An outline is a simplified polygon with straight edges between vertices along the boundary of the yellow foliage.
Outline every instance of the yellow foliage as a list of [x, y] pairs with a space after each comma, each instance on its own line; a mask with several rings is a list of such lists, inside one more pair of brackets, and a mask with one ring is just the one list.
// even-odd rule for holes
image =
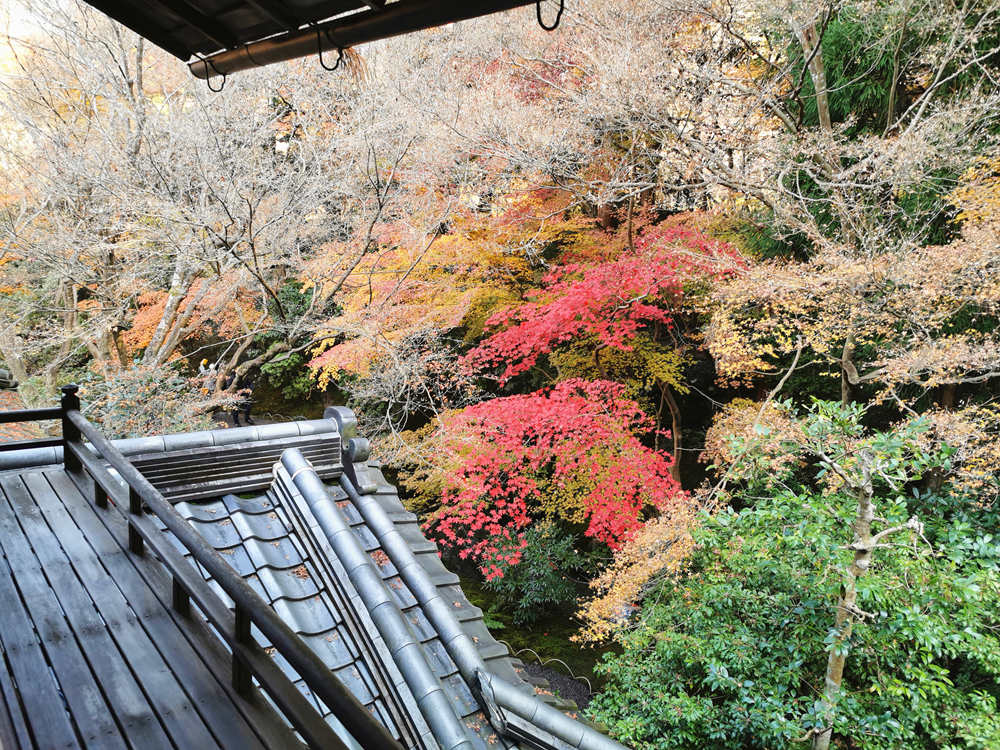
[[797, 450], [790, 449], [791, 445], [804, 443], [801, 425], [782, 405], [773, 401], [758, 403], [748, 399], [738, 398], [725, 405], [713, 419], [713, 424], [707, 432], [701, 460], [713, 464], [718, 477], [739, 478], [729, 475], [731, 467], [738, 459], [745, 468], [743, 473], [767, 478], [766, 485], [771, 487], [801, 462]]
[[962, 185], [954, 190], [949, 196], [950, 200], [961, 209], [956, 219], [974, 224], [991, 224], [995, 226], [1000, 220], [1000, 157], [984, 158], [980, 164], [970, 170], [963, 176]]
[[572, 640], [587, 642], [607, 640], [626, 621], [632, 607], [657, 580], [681, 573], [694, 546], [692, 532], [703, 517], [701, 507], [694, 502], [679, 505], [671, 513], [648, 521], [616, 554], [613, 563], [589, 585], [599, 593], [583, 603], [578, 613], [585, 625]]
[[976, 498], [977, 505], [991, 507], [1000, 495], [1000, 407], [996, 404], [968, 406], [958, 410], [935, 409], [927, 414], [933, 425], [932, 431], [924, 435], [924, 440], [944, 443], [957, 451], [952, 459], [953, 473], [949, 478], [954, 488]]

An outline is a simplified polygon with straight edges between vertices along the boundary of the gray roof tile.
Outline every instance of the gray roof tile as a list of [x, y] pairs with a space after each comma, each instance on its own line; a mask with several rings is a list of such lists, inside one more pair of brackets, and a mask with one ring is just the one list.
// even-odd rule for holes
[[242, 542], [240, 533], [234, 526], [231, 518], [227, 515], [221, 519], [210, 522], [203, 522], [196, 519], [190, 519], [191, 524], [200, 535], [216, 549], [220, 549], [232, 547]]
[[196, 503], [180, 502], [175, 504], [176, 510], [183, 516], [189, 520], [194, 519], [211, 522], [228, 516], [228, 511], [225, 504], [220, 500], [202, 503]]
[[337, 625], [340, 618], [334, 615], [331, 609], [320, 595], [303, 600], [297, 600], [279, 599], [272, 602], [272, 606], [279, 615], [297, 632], [301, 634], [317, 635], [329, 632]]
[[335, 671], [338, 677], [364, 705], [372, 701], [373, 697], [366, 682], [363, 677], [358, 664], [352, 664]]
[[417, 639], [421, 641], [425, 641], [437, 637], [437, 633], [419, 606], [415, 606], [407, 610], [405, 614]]
[[319, 591], [315, 578], [316, 572], [311, 563], [307, 561], [302, 565], [295, 568], [280, 570], [265, 567], [260, 569], [257, 574], [263, 587], [266, 591], [266, 598], [274, 599], [283, 598], [300, 599], [315, 596]]
[[252, 514], [239, 511], [233, 512], [230, 517], [242, 538], [255, 538], [266, 541], [277, 539], [288, 535], [288, 529], [285, 523], [274, 510], [264, 513]]
[[364, 524], [352, 526], [352, 530], [358, 538], [366, 552], [370, 552], [379, 548], [379, 544], [375, 536]]
[[350, 526], [355, 526], [363, 523], [363, 520], [359, 513], [345, 496], [343, 497], [345, 498], [337, 501], [337, 506], [344, 515], [347, 522]]
[[418, 603], [417, 600], [406, 585], [399, 576], [395, 576], [384, 581], [388, 591], [400, 609], [406, 609]]
[[451, 674], [458, 671], [454, 662], [448, 654], [446, 649], [441, 641], [436, 639], [428, 641], [424, 645], [424, 649], [432, 668], [438, 673], [439, 677]]
[[222, 501], [230, 512], [241, 511], [248, 513], [266, 513], [272, 510], [271, 499], [265, 495], [261, 495], [250, 498], [241, 498], [235, 495], [227, 494], [222, 499]]
[[322, 658], [327, 665], [334, 669], [351, 664], [360, 654], [350, 635], [341, 629], [338, 629], [328, 633], [311, 636], [303, 636], [303, 640]]
[[226, 549], [218, 550], [223, 556], [244, 578], [255, 573], [257, 569], [251, 560], [244, 547], [241, 545]]
[[256, 567], [268, 566], [280, 569], [292, 568], [301, 565], [303, 561], [302, 556], [287, 536], [280, 539], [266, 542], [255, 538], [246, 539], [243, 543], [244, 548]]

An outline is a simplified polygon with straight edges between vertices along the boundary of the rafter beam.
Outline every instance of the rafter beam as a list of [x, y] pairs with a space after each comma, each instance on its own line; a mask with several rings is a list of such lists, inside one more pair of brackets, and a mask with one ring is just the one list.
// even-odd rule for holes
[[221, 47], [227, 49], [233, 49], [238, 46], [238, 40], [223, 24], [203, 14], [191, 0], [157, 0], [157, 2], [188, 25]]
[[248, 44], [234, 50], [217, 53], [204, 60], [198, 60], [188, 63], [192, 74], [203, 79], [316, 54], [318, 47], [325, 51], [348, 47], [499, 12], [522, 6], [533, 4], [534, 0], [484, 0], [474, 3], [464, 0], [399, 0], [378, 11], [370, 10], [348, 16], [314, 27]]
[[292, 8], [271, 0], [246, 0], [247, 3], [280, 25], [287, 31], [294, 31], [300, 28], [306, 21], [297, 15]]

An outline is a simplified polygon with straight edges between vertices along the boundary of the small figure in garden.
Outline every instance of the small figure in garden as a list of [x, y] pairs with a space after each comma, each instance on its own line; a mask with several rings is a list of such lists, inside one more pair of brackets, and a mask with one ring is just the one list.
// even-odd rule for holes
[[[253, 380], [248, 376], [243, 382], [238, 392], [242, 394], [239, 400], [232, 411], [234, 426], [241, 426], [239, 416], [241, 409], [244, 413], [244, 418], [247, 424], [251, 425], [255, 424], [251, 418], [250, 414], [252, 406], [252, 397], [254, 389]], [[231, 386], [235, 378], [235, 373], [228, 375], [223, 388], [227, 389]]]
[[218, 374], [217, 368], [215, 363], [211, 363], [204, 374], [204, 382], [203, 391], [210, 394], [214, 392]]
[[244, 408], [244, 419], [248, 425], [255, 425], [250, 415], [253, 402], [254, 383], [252, 379], [249, 377], [244, 381], [242, 390], [245, 392], [242, 404]]

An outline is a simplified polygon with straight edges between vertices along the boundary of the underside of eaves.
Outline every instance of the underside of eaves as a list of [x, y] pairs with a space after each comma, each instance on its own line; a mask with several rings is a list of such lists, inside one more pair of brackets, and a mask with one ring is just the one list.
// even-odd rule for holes
[[365, 43], [483, 16], [530, 4], [524, 0], [399, 0], [387, 3], [380, 0], [166, 0], [86, 0], [93, 6], [188, 64], [194, 76], [207, 78], [323, 52], [341, 50]]

